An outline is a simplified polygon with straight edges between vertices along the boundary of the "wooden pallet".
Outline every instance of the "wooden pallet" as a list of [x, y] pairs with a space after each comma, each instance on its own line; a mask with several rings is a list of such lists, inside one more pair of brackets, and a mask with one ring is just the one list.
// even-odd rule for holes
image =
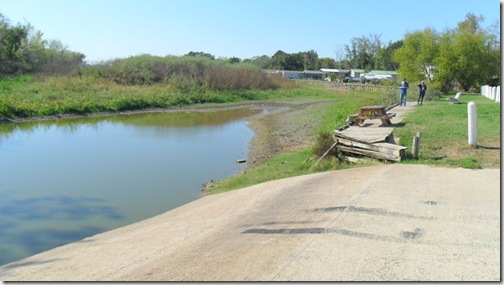
[[363, 128], [349, 126], [336, 129], [334, 132], [334, 138], [336, 143], [336, 147], [342, 152], [348, 155], [354, 155], [367, 156], [383, 160], [400, 161], [404, 158], [407, 147], [399, 146], [395, 144], [392, 129], [388, 128]]

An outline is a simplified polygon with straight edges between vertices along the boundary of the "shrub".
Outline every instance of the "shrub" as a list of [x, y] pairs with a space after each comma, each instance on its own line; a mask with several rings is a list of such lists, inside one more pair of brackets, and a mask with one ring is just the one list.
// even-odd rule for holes
[[391, 105], [397, 103], [398, 103], [399, 99], [398, 91], [397, 91], [393, 89], [385, 89], [387, 90], [383, 91], [381, 97], [383, 104], [387, 105]]
[[425, 100], [430, 101], [434, 101], [439, 100], [439, 99], [441, 96], [441, 92], [438, 91], [432, 88], [428, 89], [427, 90], [425, 96]]
[[326, 155], [332, 156], [336, 156], [337, 152], [336, 148], [331, 148], [335, 142], [332, 133], [326, 130], [321, 130], [317, 135], [315, 143], [313, 147], [313, 153], [319, 157], [323, 156], [328, 150], [330, 151]]
[[182, 92], [190, 92], [206, 90], [220, 91], [225, 90], [258, 90], [275, 89], [279, 87], [278, 82], [263, 72], [257, 66], [247, 63], [238, 63], [232, 64], [227, 61], [221, 60], [215, 60], [205, 57], [198, 57], [190, 56], [176, 57], [172, 56], [162, 57], [147, 55], [142, 55], [123, 59], [119, 59], [109, 62], [91, 67], [86, 67], [79, 71], [79, 76], [86, 75], [101, 77], [121, 85], [138, 85], [167, 84]]

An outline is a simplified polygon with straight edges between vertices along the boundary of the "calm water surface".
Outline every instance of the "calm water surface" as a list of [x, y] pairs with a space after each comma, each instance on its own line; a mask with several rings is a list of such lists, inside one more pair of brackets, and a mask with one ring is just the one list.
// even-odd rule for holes
[[0, 265], [105, 231], [153, 216], [200, 198], [202, 185], [212, 179], [221, 179], [232, 175], [243, 168], [246, 164], [237, 164], [236, 160], [246, 158], [253, 133], [247, 126], [247, 118], [265, 111], [254, 109], [239, 109], [215, 112], [158, 113], [14, 124], [0, 124]]

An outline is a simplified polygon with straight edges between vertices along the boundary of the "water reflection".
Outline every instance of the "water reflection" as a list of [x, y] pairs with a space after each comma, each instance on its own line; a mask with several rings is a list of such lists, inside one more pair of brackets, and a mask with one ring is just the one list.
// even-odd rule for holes
[[[36, 253], [48, 250], [52, 248], [98, 234], [107, 230], [107, 229], [103, 227], [86, 226], [73, 229], [42, 229], [21, 231], [16, 235], [15, 239], [10, 241], [20, 244], [29, 245], [29, 250]], [[0, 256], [0, 263], [2, 259]]]
[[159, 214], [201, 197], [201, 185], [213, 179], [221, 179], [231, 175], [246, 166], [235, 161], [246, 157], [253, 133], [247, 126], [246, 118], [264, 112], [259, 109], [237, 109], [235, 110], [182, 113], [154, 113], [9, 124], [0, 124], [0, 232], [0, 264], [4, 264], [42, 251]]
[[46, 196], [44, 197], [36, 197], [19, 200], [3, 200], [10, 203], [5, 205], [0, 204], [0, 216], [6, 220], [13, 218], [19, 220], [52, 220], [57, 219], [74, 220], [83, 220], [91, 216], [104, 216], [104, 218], [119, 220], [125, 218], [118, 213], [116, 209], [101, 204], [105, 203], [104, 199], [81, 197], [67, 197], [63, 196], [59, 197]]

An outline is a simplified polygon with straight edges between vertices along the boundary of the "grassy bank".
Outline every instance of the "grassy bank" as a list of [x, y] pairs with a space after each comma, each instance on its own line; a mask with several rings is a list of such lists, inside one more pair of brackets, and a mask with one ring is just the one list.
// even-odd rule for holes
[[[500, 119], [500, 104], [488, 99], [483, 96], [474, 94], [463, 94], [459, 104], [449, 104], [446, 99], [452, 96], [442, 96], [439, 100], [422, 105], [404, 119], [405, 127], [395, 129], [394, 135], [401, 138], [399, 144], [411, 148], [413, 138], [417, 132], [422, 132], [421, 145], [419, 159], [415, 160], [408, 156], [404, 163], [427, 164], [472, 168], [500, 167], [500, 136], [501, 132]], [[468, 134], [467, 103], [476, 102], [477, 118], [478, 147], [474, 148], [468, 144]]]
[[44, 116], [69, 115], [85, 115], [95, 113], [141, 110], [153, 108], [166, 108], [196, 104], [238, 102], [246, 100], [261, 100], [281, 96], [283, 90], [297, 87], [295, 83], [279, 76], [269, 75], [263, 72], [259, 67], [245, 63], [232, 64], [226, 61], [212, 60], [210, 58], [186, 56], [181, 57], [140, 55], [111, 61], [100, 65], [85, 65], [61, 76], [14, 76], [0, 78], [0, 118], [26, 118]]
[[99, 78], [89, 77], [49, 77], [37, 79], [27, 76], [23, 76], [10, 79], [6, 78], [0, 81], [0, 118], [13, 118], [17, 117], [24, 118], [42, 116], [50, 116], [66, 114], [77, 115], [83, 115], [101, 112], [114, 112], [146, 109], [151, 108], [168, 108], [176, 106], [184, 106], [193, 104], [237, 102], [247, 100], [262, 100], [281, 95], [281, 91], [271, 90], [200, 91], [200, 90], [182, 92], [168, 84], [156, 84], [140, 86], [136, 85], [122, 85]]
[[[496, 168], [500, 166], [500, 105], [480, 95], [464, 94], [461, 104], [448, 105], [447, 98], [452, 96], [442, 96], [435, 100], [426, 102], [421, 106], [417, 106], [413, 112], [403, 121], [404, 127], [394, 129], [394, 136], [400, 139], [398, 144], [409, 147], [406, 157], [401, 163], [414, 164], [425, 164], [476, 169], [481, 168]], [[314, 145], [304, 149], [281, 153], [273, 157], [264, 164], [240, 174], [220, 181], [211, 187], [207, 193], [214, 193], [223, 192], [248, 186], [271, 180], [307, 174], [322, 171], [375, 165], [388, 162], [382, 162], [372, 159], [360, 164], [340, 163], [336, 156], [329, 156], [313, 167], [315, 160], [313, 153]], [[320, 121], [318, 133], [331, 132], [338, 126], [342, 126], [347, 115], [356, 112], [360, 106], [367, 104], [374, 100], [379, 103], [380, 97], [370, 98], [362, 95], [353, 97], [357, 100], [339, 102], [331, 104], [330, 108], [321, 109], [317, 114]], [[477, 104], [478, 122], [478, 147], [474, 148], [467, 144], [467, 104], [470, 100]], [[419, 159], [413, 159], [411, 153], [412, 141], [417, 132], [422, 132]]]

